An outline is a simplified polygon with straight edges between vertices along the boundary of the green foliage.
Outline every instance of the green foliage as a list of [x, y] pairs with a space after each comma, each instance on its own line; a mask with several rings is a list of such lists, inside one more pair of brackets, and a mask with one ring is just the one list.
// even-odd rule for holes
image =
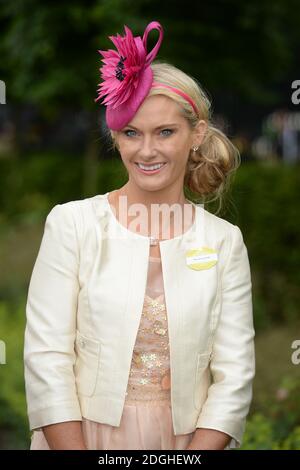
[[242, 450], [259, 450], [266, 449], [273, 450], [278, 447], [278, 443], [274, 441], [272, 425], [272, 421], [259, 413], [256, 413], [252, 418], [248, 420], [242, 446]]
[[25, 394], [23, 360], [23, 354], [25, 319], [25, 302], [12, 301], [10, 302], [0, 302], [0, 339], [6, 343], [6, 364], [0, 364], [0, 447], [5, 448], [24, 448], [28, 447], [30, 438], [26, 410]]
[[[232, 219], [241, 228], [248, 251], [252, 272], [255, 297], [254, 302], [257, 326], [262, 327], [275, 323], [279, 324], [284, 321], [293, 322], [300, 318], [299, 312], [300, 296], [299, 286], [300, 282], [300, 230], [299, 217], [300, 195], [299, 191], [300, 179], [299, 167], [280, 164], [269, 166], [250, 164], [242, 166], [238, 171], [233, 193], [233, 199], [236, 203], [238, 216]], [[229, 215], [228, 220], [232, 220]]]
[[8, 222], [28, 221], [37, 222], [48, 210], [49, 206], [53, 205], [61, 201], [72, 199], [77, 197], [81, 182], [83, 160], [72, 155], [63, 155], [55, 153], [38, 153], [28, 157], [24, 156], [20, 161], [12, 158], [0, 160], [0, 201], [1, 213], [0, 217]]
[[273, 402], [269, 400], [265, 403], [261, 403], [261, 406], [265, 408], [265, 412], [256, 412], [248, 419], [241, 449], [246, 450], [300, 450], [300, 376], [296, 377], [287, 376], [282, 379], [281, 385], [277, 392], [277, 400]]
[[2, 59], [0, 67], [0, 75], [9, 85], [9, 94], [14, 101], [36, 103], [50, 116], [57, 115], [62, 107], [71, 106], [78, 106], [91, 109], [95, 109], [92, 90], [96, 91], [97, 84], [99, 77], [99, 58], [98, 49], [107, 42], [107, 35], [116, 29], [120, 29], [121, 17], [127, 18], [128, 13], [128, 0], [90, 1], [57, 2], [33, 0], [17, 0], [13, 2], [5, 2], [1, 5], [0, 16], [1, 33], [0, 52]]

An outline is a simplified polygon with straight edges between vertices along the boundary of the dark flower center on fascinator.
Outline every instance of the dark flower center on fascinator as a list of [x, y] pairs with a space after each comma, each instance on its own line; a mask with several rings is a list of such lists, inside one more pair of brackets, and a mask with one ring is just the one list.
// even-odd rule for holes
[[126, 59], [126, 57], [121, 56], [121, 57], [117, 65], [116, 70], [116, 77], [119, 81], [123, 81], [126, 75], [123, 71], [124, 67], [124, 62]]

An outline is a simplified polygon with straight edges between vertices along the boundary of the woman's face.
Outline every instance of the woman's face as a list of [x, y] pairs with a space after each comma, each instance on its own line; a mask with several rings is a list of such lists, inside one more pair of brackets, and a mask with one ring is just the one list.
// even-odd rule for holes
[[[137, 186], [143, 190], [155, 191], [176, 186], [183, 188], [185, 169], [191, 147], [200, 145], [207, 126], [206, 121], [200, 121], [196, 129], [192, 130], [189, 126], [187, 121], [181, 114], [179, 105], [172, 99], [164, 95], [155, 95], [146, 98], [129, 124], [116, 133], [116, 139], [122, 160], [128, 172], [129, 178], [129, 185]], [[164, 164], [159, 170], [150, 171], [139, 168], [138, 163], [148, 166], [156, 164]]]

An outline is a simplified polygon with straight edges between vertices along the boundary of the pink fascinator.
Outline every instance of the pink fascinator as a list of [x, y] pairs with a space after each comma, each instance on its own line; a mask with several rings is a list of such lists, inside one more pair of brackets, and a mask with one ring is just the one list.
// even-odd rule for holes
[[[106, 105], [106, 121], [109, 128], [113, 130], [119, 130], [125, 126], [134, 116], [137, 110], [149, 92], [152, 85], [153, 77], [153, 72], [150, 65], [156, 56], [160, 47], [163, 37], [163, 27], [156, 21], [152, 21], [146, 28], [142, 39], [140, 36], [134, 37], [130, 29], [125, 25], [125, 36], [108, 36], [116, 47], [117, 51], [111, 49], [107, 51], [98, 50], [103, 57], [102, 61], [104, 65], [100, 68], [101, 76], [104, 81], [98, 85], [98, 97], [94, 100], [97, 101], [104, 96], [106, 96], [102, 103]], [[157, 42], [151, 52], [147, 53], [147, 40], [149, 32], [156, 28], [159, 32], [159, 37]]]
[[[118, 50], [98, 51], [103, 57], [102, 61], [103, 65], [100, 69], [102, 81], [98, 86], [98, 97], [94, 100], [97, 101], [105, 96], [102, 104], [106, 105], [106, 121], [109, 128], [113, 130], [120, 130], [130, 122], [134, 116], [137, 110], [150, 91], [151, 87], [163, 87], [167, 88], [181, 96], [191, 105], [195, 113], [199, 115], [197, 107], [191, 97], [181, 90], [163, 83], [153, 82], [153, 72], [151, 68], [151, 63], [156, 56], [160, 47], [163, 37], [163, 29], [160, 23], [156, 21], [152, 21], [148, 25], [145, 30], [143, 37], [138, 36], [134, 37], [130, 29], [125, 25], [125, 36], [109, 36], [109, 37]], [[147, 54], [147, 40], [149, 32], [156, 28], [159, 32], [158, 41], [151, 51]]]

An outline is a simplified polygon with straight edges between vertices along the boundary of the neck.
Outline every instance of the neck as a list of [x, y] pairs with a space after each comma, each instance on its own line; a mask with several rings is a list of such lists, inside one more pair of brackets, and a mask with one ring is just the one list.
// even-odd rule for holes
[[138, 219], [142, 226], [141, 233], [159, 239], [169, 238], [180, 235], [188, 229], [193, 223], [195, 219], [195, 210], [190, 202], [186, 200], [183, 192], [166, 193], [161, 191], [149, 192], [137, 190], [132, 190], [127, 184], [114, 192], [114, 201], [117, 212], [117, 217], [123, 218], [123, 224], [130, 223]]
[[133, 187], [127, 183], [117, 191], [117, 196], [125, 196], [129, 207], [133, 204], [143, 204], [150, 211], [152, 205], [161, 204], [172, 206], [173, 204], [177, 204], [183, 206], [186, 204], [190, 204], [187, 199], [186, 199], [182, 188], [176, 189], [170, 191], [165, 189], [157, 191], [146, 191], [139, 188]]

